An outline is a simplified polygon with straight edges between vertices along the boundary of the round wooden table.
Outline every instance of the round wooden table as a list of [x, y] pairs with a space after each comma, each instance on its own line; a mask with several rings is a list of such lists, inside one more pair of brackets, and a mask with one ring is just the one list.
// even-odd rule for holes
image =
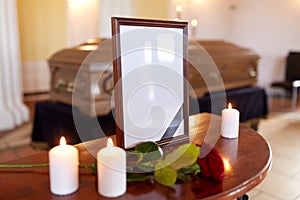
[[[131, 200], [132, 199], [154, 200], [165, 199], [184, 199], [188, 200], [197, 199], [213, 200], [232, 199], [239, 198], [259, 184], [265, 177], [270, 169], [272, 161], [272, 156], [270, 147], [267, 141], [255, 131], [243, 125], [240, 125], [240, 136], [236, 139], [227, 139], [218, 137], [215, 147], [219, 152], [225, 162], [225, 176], [224, 180], [220, 182], [207, 178], [201, 178], [195, 181], [182, 184], [176, 184], [171, 187], [166, 187], [152, 181], [136, 182], [128, 183], [126, 193], [117, 199]], [[78, 191], [72, 194], [65, 196], [56, 196], [50, 193], [48, 166], [39, 168], [25, 169], [0, 169], [0, 199], [75, 199], [106, 199], [98, 194], [97, 189], [97, 178], [85, 169], [80, 169], [80, 185]], [[220, 130], [221, 118], [218, 116], [205, 113], [196, 115], [190, 117], [190, 135], [193, 143], [202, 144], [205, 137], [205, 141], [212, 139], [206, 134], [219, 135]], [[91, 164], [95, 162], [95, 158], [91, 154], [93, 154], [106, 145], [106, 139], [105, 138], [77, 145], [80, 152], [80, 164]], [[45, 152], [40, 154], [17, 160], [9, 163], [43, 163], [48, 162], [48, 154]], [[87, 152], [86, 148], [90, 149]]]

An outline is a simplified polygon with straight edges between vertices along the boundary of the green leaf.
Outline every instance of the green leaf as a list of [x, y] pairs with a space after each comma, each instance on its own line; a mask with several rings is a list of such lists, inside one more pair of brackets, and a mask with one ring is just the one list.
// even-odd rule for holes
[[138, 163], [141, 162], [145, 162], [157, 160], [161, 158], [161, 154], [159, 150], [159, 146], [154, 142], [150, 142], [152, 141], [148, 142], [144, 142], [137, 145], [136, 144], [135, 151], [142, 153], [143, 153], [143, 158], [138, 160], [137, 164]]
[[127, 152], [127, 157], [130, 158], [132, 156], [136, 156], [137, 158], [138, 159], [134, 162], [137, 163], [138, 163], [142, 161], [144, 156], [144, 154], [139, 151], [133, 150], [135, 151], [127, 151], [126, 154]]
[[174, 169], [166, 165], [163, 160], [161, 160], [155, 165], [155, 169], [154, 176], [156, 181], [161, 184], [167, 186], [171, 186], [176, 183], [177, 175], [177, 171]]
[[156, 151], [160, 148], [159, 147], [155, 142], [148, 141], [150, 142], [144, 142], [136, 145], [135, 150], [138, 151], [142, 153], [146, 153]]
[[193, 174], [199, 174], [197, 173], [201, 172], [200, 165], [197, 163], [196, 162], [192, 168], [194, 170]]
[[199, 167], [198, 163], [194, 163], [192, 166], [184, 167], [178, 170], [180, 171], [177, 172], [184, 174], [195, 174], [199, 172], [200, 172], [200, 165]]
[[187, 178], [183, 172], [182, 174], [179, 170], [177, 173], [177, 178], [182, 181], [185, 182], [187, 181]]
[[153, 178], [153, 175], [148, 175], [134, 174], [128, 173], [127, 176], [127, 180], [128, 182], [139, 181], [143, 181]]
[[166, 155], [165, 160], [165, 162], [169, 165], [174, 169], [178, 170], [184, 167], [187, 167], [192, 165], [196, 162], [199, 155], [200, 149], [201, 148], [193, 144], [185, 144], [183, 145], [182, 145], [170, 154]]
[[140, 172], [144, 172], [148, 173], [151, 172], [151, 174], [154, 170], [154, 164], [150, 162], [145, 162], [137, 164], [134, 166], [134, 167], [138, 169]]

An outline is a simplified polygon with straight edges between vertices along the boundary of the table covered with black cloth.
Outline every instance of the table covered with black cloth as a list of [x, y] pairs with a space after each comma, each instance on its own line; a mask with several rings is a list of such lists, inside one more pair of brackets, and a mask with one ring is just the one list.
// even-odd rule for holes
[[[201, 113], [203, 112], [207, 112], [215, 114], [220, 115], [223, 109], [228, 106], [228, 102], [232, 104], [234, 108], [238, 109], [240, 112], [240, 122], [244, 122], [249, 120], [254, 119], [260, 118], [266, 116], [268, 113], [267, 95], [264, 89], [259, 87], [245, 87], [241, 88], [233, 89], [226, 91], [226, 98], [224, 103], [224, 96], [222, 92], [216, 92], [204, 95], [204, 96], [196, 100], [191, 101], [197, 101], [197, 107], [199, 104], [199, 109]], [[190, 115], [196, 114], [197, 109], [193, 109], [193, 102], [190, 105]], [[211, 106], [213, 101], [214, 107]]]
[[[59, 143], [59, 139], [61, 136], [65, 136], [69, 144], [76, 144], [82, 142], [91, 140], [111, 135], [115, 133], [115, 125], [113, 116], [112, 112], [104, 116], [98, 116], [97, 118], [99, 125], [95, 126], [94, 122], [94, 118], [81, 113], [78, 108], [74, 108], [74, 113], [84, 126], [76, 127], [74, 122], [72, 110], [72, 106], [62, 103], [56, 102], [47, 101], [43, 102], [36, 103], [35, 109], [34, 120], [32, 134], [32, 142], [46, 142], [51, 147], [55, 146]], [[76, 130], [79, 128], [81, 130]], [[99, 127], [100, 124], [101, 130]]]
[[[81, 113], [78, 109], [74, 108], [74, 112], [83, 125], [76, 129], [76, 127], [73, 119], [72, 106], [56, 102], [47, 101], [43, 102], [40, 102], [36, 104], [33, 128], [32, 133], [32, 142], [45, 142], [51, 147], [57, 145], [62, 134], [66, 137], [69, 144], [74, 144], [111, 135], [115, 133], [115, 122], [112, 113], [104, 116], [98, 116], [97, 119], [99, 124], [95, 126], [94, 122], [95, 118], [90, 117]], [[246, 87], [226, 91], [226, 102], [222, 93], [216, 92], [206, 95], [198, 99], [190, 99], [190, 101], [197, 102], [197, 105], [192, 103], [190, 109], [190, 115], [197, 114], [196, 112], [207, 112], [221, 115], [221, 111], [225, 108], [228, 102], [232, 103], [234, 107], [240, 111], [240, 122], [243, 122], [254, 119], [258, 119], [267, 115], [268, 111], [267, 101], [267, 97], [264, 89], [257, 87]], [[214, 106], [212, 110], [211, 102], [213, 102]], [[199, 106], [199, 108], [193, 108], [194, 105]], [[101, 129], [98, 128], [100, 124]]]

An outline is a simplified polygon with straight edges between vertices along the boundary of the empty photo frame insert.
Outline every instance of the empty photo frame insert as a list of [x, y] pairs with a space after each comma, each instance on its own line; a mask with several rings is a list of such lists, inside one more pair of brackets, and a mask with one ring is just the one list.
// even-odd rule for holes
[[143, 19], [123, 18], [113, 17], [112, 22], [114, 65], [114, 79], [115, 113], [117, 145], [126, 149], [130, 148], [141, 142], [150, 141], [156, 142], [161, 145], [188, 141], [188, 93], [187, 82], [188, 68], [187, 57], [188, 47], [187, 30], [188, 22], [178, 21], [151, 20]]

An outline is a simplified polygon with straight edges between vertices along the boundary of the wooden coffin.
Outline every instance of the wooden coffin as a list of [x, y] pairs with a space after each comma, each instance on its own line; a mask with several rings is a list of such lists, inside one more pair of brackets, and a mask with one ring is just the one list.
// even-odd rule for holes
[[111, 41], [107, 40], [98, 49], [99, 45], [103, 40], [101, 39], [96, 39], [72, 48], [64, 49], [54, 54], [48, 61], [51, 72], [50, 100], [61, 102], [78, 107], [82, 113], [92, 116], [105, 115], [111, 111], [111, 94], [113, 87], [113, 74]]
[[[189, 59], [190, 63], [189, 68], [189, 82], [194, 90], [194, 95], [199, 98], [208, 92], [212, 92], [225, 89], [225, 90], [242, 87], [255, 85], [257, 82], [257, 68], [259, 57], [258, 55], [248, 48], [241, 47], [234, 44], [219, 40], [212, 41], [190, 41], [189, 48]], [[206, 51], [212, 61], [204, 55]], [[198, 48], [203, 48], [205, 52], [204, 51]], [[200, 75], [198, 71], [202, 72]]]
[[[94, 39], [76, 47], [62, 50], [56, 53], [48, 60], [51, 73], [51, 89], [50, 94], [51, 100], [65, 103], [76, 106], [84, 113], [91, 116], [105, 115], [109, 113], [112, 107], [111, 94], [113, 90], [113, 82], [112, 51], [111, 40]], [[189, 41], [189, 82], [193, 90], [190, 91], [190, 95], [195, 98], [199, 98], [208, 92], [237, 88], [247, 86], [255, 85], [257, 81], [257, 65], [259, 56], [249, 49], [228, 42], [215, 40], [213, 41]]]

